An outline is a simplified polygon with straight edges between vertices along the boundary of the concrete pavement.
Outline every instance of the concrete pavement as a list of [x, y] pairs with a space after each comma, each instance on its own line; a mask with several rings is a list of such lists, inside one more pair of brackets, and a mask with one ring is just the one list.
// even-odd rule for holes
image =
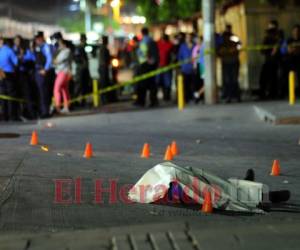
[[284, 124], [288, 125], [289, 124], [300, 124], [300, 114], [299, 107], [300, 109], [300, 104], [298, 103], [292, 106], [286, 101], [276, 101], [274, 102], [265, 102], [259, 103], [254, 106], [255, 111], [261, 120], [272, 123], [276, 125], [280, 124], [284, 125]]
[[[10, 125], [0, 124], [0, 133], [18, 133], [21, 137], [8, 139], [0, 138], [0, 156], [1, 164], [0, 171], [1, 205], [0, 230], [4, 233], [58, 232], [68, 230], [89, 229], [142, 225], [146, 226], [154, 223], [193, 222], [200, 225], [210, 225], [224, 228], [236, 225], [247, 228], [249, 224], [263, 228], [266, 223], [283, 223], [287, 228], [286, 233], [291, 232], [287, 225], [292, 224], [299, 229], [300, 181], [300, 171], [298, 166], [300, 160], [299, 147], [300, 126], [274, 126], [260, 122], [253, 109], [253, 105], [251, 103], [213, 106], [192, 106], [180, 113], [174, 108], [158, 109], [136, 112], [110, 113], [73, 117], [58, 118], [47, 121], [41, 121], [36, 124]], [[103, 179], [104, 187], [108, 187], [108, 179], [117, 179], [118, 186], [135, 183], [143, 173], [158, 163], [162, 162], [166, 146], [175, 138], [182, 153], [173, 161], [177, 164], [204, 168], [224, 178], [235, 177], [243, 177], [248, 168], [256, 169], [257, 181], [268, 184], [271, 189], [291, 189], [293, 208], [278, 209], [265, 215], [255, 215], [251, 216], [215, 214], [207, 216], [193, 210], [177, 207], [135, 204], [127, 205], [120, 202], [113, 204], [108, 203], [108, 194], [104, 195], [104, 204], [94, 205], [94, 187], [96, 179]], [[83, 195], [82, 204], [60, 205], [54, 203], [54, 179], [74, 179], [82, 177]], [[28, 145], [31, 133], [34, 128], [38, 130], [41, 144], [49, 146], [49, 152], [42, 151], [39, 147], [32, 147]], [[273, 159], [280, 159], [283, 175], [279, 177], [271, 177], [269, 174]], [[89, 161], [82, 157], [86, 141], [93, 142], [95, 157]], [[151, 143], [153, 156], [147, 161], [139, 157], [144, 142]], [[299, 244], [298, 238], [294, 236], [295, 243]], [[54, 126], [49, 129], [48, 122]]]

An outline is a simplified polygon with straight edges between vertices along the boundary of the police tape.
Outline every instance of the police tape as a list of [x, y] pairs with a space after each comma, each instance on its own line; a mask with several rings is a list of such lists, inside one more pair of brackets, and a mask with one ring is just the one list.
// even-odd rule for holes
[[23, 103], [27, 102], [26, 101], [20, 98], [17, 98], [9, 96], [4, 95], [0, 95], [0, 99], [8, 101], [13, 101]]
[[[198, 59], [200, 57], [195, 57], [197, 58], [189, 58], [185, 60], [175, 63], [169, 65], [165, 67], [157, 69], [141, 75], [135, 77], [131, 80], [123, 83], [119, 83], [112, 86], [107, 87], [103, 89], [98, 90], [97, 93], [99, 95], [107, 93], [124, 87], [127, 86], [136, 84], [144, 80], [151, 78], [155, 76], [169, 71], [170, 70], [180, 67], [180, 66], [191, 62]], [[281, 47], [278, 45], [252, 45], [254, 46], [249, 46], [243, 47], [239, 49], [240, 52], [255, 51], [260, 51], [272, 49], [277, 49]], [[27, 101], [23, 99], [13, 97], [4, 95], [0, 95], [0, 99], [9, 101], [13, 101], [23, 103], [27, 103]], [[88, 94], [77, 97], [70, 100], [70, 104], [73, 103], [83, 100], [95, 95], [95, 93], [93, 92]], [[207, 49], [204, 51], [204, 55], [207, 55], [216, 54], [216, 49]], [[297, 44], [291, 45], [291, 47], [295, 47], [300, 46], [300, 44], [296, 43]]]
[[[112, 86], [107, 87], [98, 91], [97, 92], [98, 95], [101, 95], [130, 85], [136, 84], [144, 80], [154, 77], [158, 75], [169, 71], [175, 68], [177, 68], [184, 64], [191, 62], [192, 60], [190, 57], [189, 59], [172, 64], [168, 65], [168, 66], [151, 71], [142, 75], [137, 76], [132, 79], [132, 80], [121, 83], [116, 84]], [[94, 93], [88, 93], [90, 94], [83, 95], [73, 99], [69, 102], [72, 103], [77, 102], [92, 96], [96, 94]]]
[[[126, 86], [132, 85], [155, 76], [166, 72], [173, 69], [180, 67], [180, 66], [191, 62], [196, 60], [200, 58], [199, 55], [198, 57], [186, 59], [186, 60], [175, 63], [162, 68], [157, 69], [142, 75], [135, 77], [133, 80], [118, 84], [108, 87], [101, 89], [96, 93], [99, 95], [104, 94], [122, 88]], [[249, 46], [240, 48], [239, 51], [240, 52], [256, 51], [260, 51], [272, 49], [278, 49], [281, 47], [278, 45], [252, 45], [254, 46]], [[71, 103], [77, 102], [92, 96], [96, 94], [95, 93], [91, 93], [76, 98], [71, 100]], [[216, 54], [216, 49], [207, 49], [204, 51], [204, 55], [207, 55]], [[293, 47], [300, 46], [300, 42], [298, 45], [298, 43], [292, 46]]]

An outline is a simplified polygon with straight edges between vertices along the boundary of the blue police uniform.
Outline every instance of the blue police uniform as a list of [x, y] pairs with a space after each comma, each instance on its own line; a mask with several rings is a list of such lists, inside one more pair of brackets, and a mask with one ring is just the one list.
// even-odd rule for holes
[[[0, 68], [5, 74], [5, 78], [1, 80], [0, 81], [0, 94], [12, 97], [16, 97], [17, 95], [16, 83], [15, 74], [15, 67], [16, 67], [18, 63], [18, 59], [14, 52], [9, 46], [5, 45], [3, 45], [0, 49]], [[18, 120], [17, 110], [17, 106], [16, 102], [12, 101], [5, 100], [1, 100], [1, 104], [3, 111], [3, 116], [4, 120]]]
[[34, 69], [35, 57], [34, 53], [30, 50], [29, 49], [25, 49], [22, 54], [22, 49], [15, 46], [14, 48], [14, 52], [15, 52], [19, 59], [18, 69], [17, 73], [18, 83], [18, 88], [20, 91], [21, 96], [22, 94], [22, 98], [26, 100], [26, 102], [23, 106], [22, 114], [28, 119], [32, 119], [36, 118], [36, 114], [34, 106], [33, 93], [34, 88], [33, 83], [33, 77]]
[[[48, 44], [45, 43], [40, 46], [36, 48], [35, 55], [35, 79], [37, 86], [39, 96], [40, 106], [40, 111], [41, 117], [45, 117], [49, 116], [49, 108], [50, 104], [48, 79], [49, 71], [51, 70], [52, 64], [52, 55], [50, 47]], [[39, 74], [41, 70], [45, 70], [46, 71], [46, 75]]]

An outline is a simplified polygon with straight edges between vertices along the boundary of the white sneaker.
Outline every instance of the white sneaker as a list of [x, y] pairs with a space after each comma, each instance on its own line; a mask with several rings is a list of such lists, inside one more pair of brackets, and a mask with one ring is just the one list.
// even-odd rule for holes
[[60, 113], [63, 114], [69, 114], [70, 112], [69, 108], [64, 108], [62, 109], [61, 109]]
[[194, 92], [194, 98], [196, 99], [200, 98], [200, 96], [199, 92]]
[[54, 114], [56, 110], [56, 108], [52, 105], [51, 104], [50, 110], [50, 114]]

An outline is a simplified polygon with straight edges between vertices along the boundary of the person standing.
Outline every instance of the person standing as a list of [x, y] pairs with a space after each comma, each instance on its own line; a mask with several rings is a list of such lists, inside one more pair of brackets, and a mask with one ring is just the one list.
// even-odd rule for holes
[[298, 25], [295, 25], [292, 31], [292, 36], [287, 40], [288, 48], [289, 68], [292, 71], [294, 71], [296, 75], [298, 85], [297, 87], [299, 90], [300, 86], [300, 25], [296, 24]]
[[181, 65], [181, 72], [183, 75], [184, 82], [184, 86], [185, 102], [187, 103], [191, 100], [193, 99], [193, 76], [194, 70], [193, 72], [192, 54], [194, 46], [192, 34], [187, 34], [185, 38], [185, 42], [180, 46], [178, 54], [178, 59], [181, 63], [183, 61], [187, 61], [187, 62]]
[[19, 35], [14, 38], [14, 45], [13, 49], [19, 60], [17, 71], [17, 80], [18, 88], [20, 89], [21, 95], [26, 101], [23, 105], [22, 115], [27, 119], [36, 119], [36, 114], [34, 106], [33, 95], [33, 91], [34, 87], [33, 84], [32, 77], [34, 70], [34, 63], [35, 59], [34, 52], [28, 48], [25, 47], [23, 38]]
[[233, 40], [231, 32], [223, 32], [223, 42], [218, 51], [218, 55], [220, 56], [222, 63], [222, 70], [223, 88], [223, 92], [224, 90], [223, 96], [226, 100], [227, 103], [231, 103], [232, 99], [236, 99], [239, 103], [241, 101], [240, 97], [240, 93], [239, 82], [238, 82], [240, 62], [239, 61], [239, 43]]
[[[156, 44], [149, 34], [148, 28], [144, 27], [141, 32], [143, 37], [139, 44], [139, 47], [137, 52], [139, 64], [138, 69], [138, 75], [143, 75], [152, 71], [156, 69], [159, 63], [159, 53]], [[146, 103], [147, 92], [149, 89], [150, 95], [150, 103], [149, 107], [154, 107], [158, 106], [157, 91], [157, 87], [155, 77], [151, 77], [142, 81], [137, 84], [136, 93], [137, 91], [137, 101], [133, 104], [144, 107]]]
[[204, 91], [204, 85], [203, 71], [201, 62], [202, 58], [200, 59], [201, 55], [202, 57], [203, 43], [203, 38], [199, 36], [198, 35], [195, 39], [195, 45], [192, 52], [193, 62], [193, 70], [194, 68], [193, 80], [194, 90], [193, 88], [194, 94], [194, 98], [196, 103], [198, 103], [199, 102], [201, 97], [203, 97]]
[[[88, 94], [91, 89], [91, 78], [89, 68], [89, 61], [88, 56], [85, 50], [85, 48], [87, 44], [87, 38], [85, 34], [81, 34], [80, 38], [80, 42], [79, 46], [76, 47], [74, 52], [75, 70], [75, 80], [74, 93], [74, 97], [77, 97]], [[86, 102], [84, 98], [81, 102], [81, 106], [85, 106]]]
[[279, 70], [280, 48], [280, 32], [278, 23], [276, 20], [272, 20], [268, 25], [264, 39], [263, 44], [267, 48], [262, 50], [262, 53], [265, 57], [265, 61], [262, 67], [260, 78], [260, 98], [263, 100], [267, 98], [274, 98], [277, 96], [278, 82]]
[[[106, 36], [102, 36], [102, 42], [100, 46], [99, 53], [99, 68], [100, 84], [101, 88], [106, 88], [112, 85], [111, 84], [109, 73], [111, 58], [110, 52], [108, 48], [108, 37]], [[102, 95], [104, 104], [113, 101], [112, 94], [111, 92]]]
[[[163, 68], [169, 65], [171, 61], [172, 52], [173, 48], [173, 44], [171, 43], [168, 35], [167, 34], [163, 34], [162, 38], [157, 42], [157, 45], [159, 53], [159, 67]], [[163, 90], [163, 95], [164, 101], [170, 101], [171, 99], [171, 95], [172, 75], [172, 71], [168, 71], [157, 75], [156, 81], [157, 80], [158, 87], [159, 86], [161, 86]]]
[[[4, 38], [0, 36], [0, 72], [1, 70], [0, 79], [0, 94], [8, 96], [15, 98], [17, 97], [17, 91], [15, 69], [18, 63], [18, 59], [14, 52], [5, 42]], [[3, 112], [3, 117], [5, 121], [19, 121], [17, 106], [16, 101], [4, 100], [0, 99]]]
[[52, 64], [52, 55], [50, 47], [45, 41], [43, 32], [38, 32], [35, 38], [36, 47], [35, 48], [35, 81], [37, 86], [39, 99], [40, 111], [39, 109], [40, 118], [48, 118], [49, 116], [50, 99], [49, 94], [49, 74], [51, 74]]
[[[70, 112], [69, 107], [70, 103], [69, 84], [69, 82], [72, 76], [71, 75], [71, 51], [67, 46], [66, 41], [62, 40], [64, 39], [59, 39], [58, 42], [58, 50], [54, 59], [53, 62], [55, 69], [56, 73], [56, 77], [54, 85], [54, 95], [56, 112], [59, 113], [68, 113]], [[61, 101], [63, 98], [63, 109], [61, 109], [62, 107]]]

